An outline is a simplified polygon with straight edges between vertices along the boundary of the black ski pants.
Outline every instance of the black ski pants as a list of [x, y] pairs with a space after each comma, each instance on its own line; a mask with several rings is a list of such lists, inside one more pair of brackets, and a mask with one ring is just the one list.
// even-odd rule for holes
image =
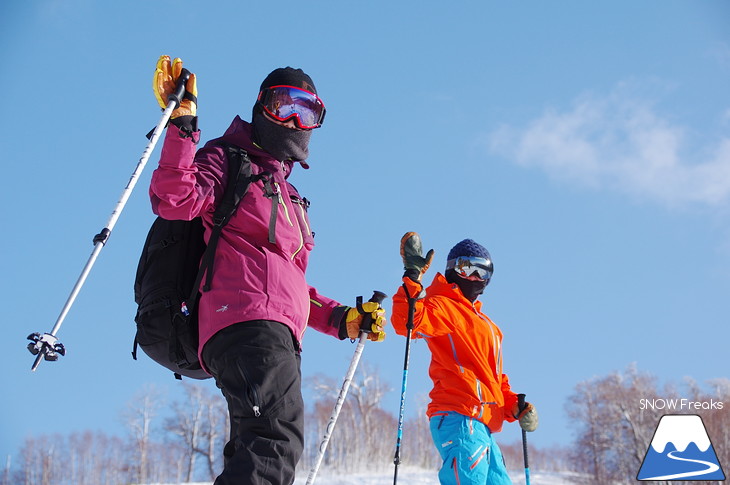
[[284, 324], [271, 321], [255, 321], [236, 324], [220, 331], [205, 344], [202, 357], [227, 401], [230, 418], [230, 440], [224, 447], [224, 469], [213, 485], [291, 485], [294, 481], [296, 465], [303, 451], [303, 431], [304, 407], [301, 390], [300, 354], [291, 332]]

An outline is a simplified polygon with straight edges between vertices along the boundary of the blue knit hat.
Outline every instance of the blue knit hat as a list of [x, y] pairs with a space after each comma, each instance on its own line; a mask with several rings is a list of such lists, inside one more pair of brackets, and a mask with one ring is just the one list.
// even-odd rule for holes
[[491, 261], [491, 257], [487, 249], [471, 239], [464, 239], [453, 247], [448, 254], [447, 260], [451, 260], [461, 256], [473, 256], [485, 258]]
[[[489, 252], [482, 246], [471, 239], [464, 239], [455, 245], [449, 252], [447, 258], [446, 271], [444, 275], [449, 282], [457, 284], [466, 298], [474, 302], [484, 289], [491, 279], [493, 271], [493, 265]], [[465, 257], [478, 258], [482, 258], [487, 261], [475, 262], [474, 266], [469, 266], [470, 262], [465, 266], [459, 266], [465, 262], [460, 259]], [[483, 280], [471, 280], [467, 278], [466, 271], [476, 271]]]

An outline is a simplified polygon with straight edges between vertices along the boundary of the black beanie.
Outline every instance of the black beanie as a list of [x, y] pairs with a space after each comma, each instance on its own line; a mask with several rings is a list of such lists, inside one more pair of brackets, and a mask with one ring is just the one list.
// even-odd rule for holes
[[284, 85], [298, 87], [317, 94], [317, 92], [311, 77], [308, 75], [301, 69], [289, 67], [278, 68], [273, 71], [265, 78], [260, 87], [260, 91], [273, 86]]

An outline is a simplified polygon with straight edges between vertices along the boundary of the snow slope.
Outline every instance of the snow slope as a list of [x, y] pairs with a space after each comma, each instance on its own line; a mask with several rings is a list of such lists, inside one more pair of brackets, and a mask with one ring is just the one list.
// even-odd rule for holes
[[[316, 477], [315, 485], [391, 485], [393, 481], [393, 470], [376, 474], [368, 473], [356, 473], [350, 474], [330, 473], [326, 470], [321, 470]], [[398, 483], [405, 485], [439, 485], [436, 471], [426, 470], [415, 468], [400, 468], [398, 476]], [[573, 474], [569, 473], [543, 473], [533, 472], [531, 476], [531, 485], [565, 485], [571, 483], [570, 479]], [[509, 471], [515, 485], [525, 485], [525, 478], [523, 470]], [[306, 485], [308, 473], [300, 473], [293, 485]], [[212, 485], [208, 482], [199, 482], [179, 485]], [[177, 485], [179, 484], [149, 484], [153, 485]]]
[[[326, 471], [319, 473], [315, 481], [315, 485], [391, 485], [393, 481], [393, 470], [377, 474], [360, 473], [343, 476], [326, 474]], [[405, 485], [439, 485], [437, 471], [426, 470], [414, 468], [401, 468], [398, 475], [398, 483]], [[531, 485], [563, 485], [571, 483], [569, 479], [570, 474], [564, 473], [531, 473]], [[523, 469], [508, 472], [515, 485], [525, 485], [525, 477]], [[307, 475], [296, 478], [294, 485], [306, 485]]]

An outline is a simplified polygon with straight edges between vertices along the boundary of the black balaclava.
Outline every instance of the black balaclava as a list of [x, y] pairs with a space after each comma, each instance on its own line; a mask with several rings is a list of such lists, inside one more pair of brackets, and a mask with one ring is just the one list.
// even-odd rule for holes
[[[484, 291], [489, 282], [489, 278], [485, 281], [479, 281], [469, 280], [459, 276], [454, 269], [447, 269], [444, 276], [449, 283], [456, 284], [460, 289], [463, 295], [473, 303]], [[466, 256], [481, 257], [491, 261], [491, 257], [488, 251], [481, 245], [470, 239], [464, 239], [453, 247], [447, 256], [447, 260], [455, 259], [461, 256]]]
[[[283, 161], [289, 160], [300, 161], [306, 160], [308, 156], [308, 146], [312, 130], [296, 130], [274, 123], [262, 114], [262, 108], [257, 101], [253, 109], [252, 121], [253, 131], [253, 140], [256, 144], [278, 160]], [[316, 94], [316, 89], [311, 78], [300, 69], [287, 67], [276, 69], [269, 74], [261, 84], [260, 91], [266, 88], [279, 85], [285, 85], [297, 87], [307, 90]]]

